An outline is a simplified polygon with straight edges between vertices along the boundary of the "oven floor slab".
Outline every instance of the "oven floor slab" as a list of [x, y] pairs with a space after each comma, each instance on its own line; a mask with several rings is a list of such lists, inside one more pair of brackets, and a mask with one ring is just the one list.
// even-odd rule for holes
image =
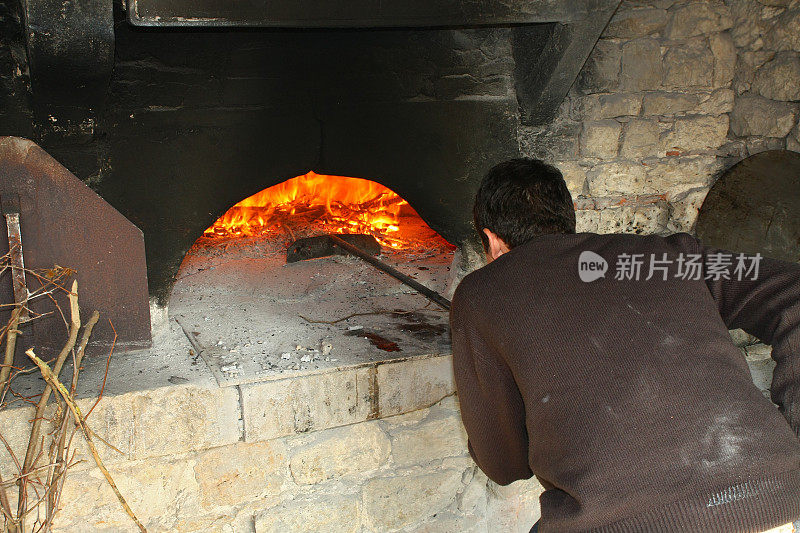
[[[227, 386], [322, 372], [417, 356], [449, 353], [448, 313], [408, 287], [354, 257], [330, 257], [285, 264], [285, 244], [252, 240], [205, 247], [185, 260], [174, 288], [169, 306], [170, 317], [178, 319], [203, 348], [202, 356], [221, 385]], [[434, 251], [413, 253], [389, 252], [382, 259], [442, 294], [447, 285], [453, 252]]]

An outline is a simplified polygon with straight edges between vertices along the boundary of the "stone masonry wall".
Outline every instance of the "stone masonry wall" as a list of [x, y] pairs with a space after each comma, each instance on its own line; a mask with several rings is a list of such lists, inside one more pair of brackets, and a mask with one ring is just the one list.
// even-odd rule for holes
[[[148, 531], [189, 533], [386, 532], [527, 532], [540, 515], [538, 499], [543, 489], [535, 479], [515, 482], [503, 488], [488, 480], [469, 457], [453, 385], [450, 356], [440, 356], [221, 389], [210, 376], [178, 386], [164, 386], [105, 396], [88, 420], [95, 433], [118, 448], [119, 453], [97, 441], [100, 454], [123, 495]], [[93, 462], [82, 439], [77, 436], [73, 468], [69, 469], [53, 531], [60, 533], [137, 531]], [[741, 345], [757, 386], [767, 395], [774, 366], [769, 349], [740, 334], [734, 341]], [[32, 406], [0, 411], [2, 434], [18, 457], [23, 455]], [[13, 478], [13, 463], [5, 449], [0, 447], [0, 473], [5, 481]], [[112, 378], [129, 373], [135, 366], [112, 360]], [[96, 400], [90, 396], [78, 402], [86, 413]]]
[[[470, 459], [453, 386], [450, 356], [408, 359], [402, 361], [221, 389], [210, 376], [178, 386], [164, 386], [105, 396], [89, 418], [94, 432], [118, 448], [121, 454], [98, 442], [99, 452], [119, 488], [142, 523], [152, 532], [361, 532], [421, 531], [436, 532], [528, 531], [539, 516], [538, 497], [542, 490], [535, 480], [521, 481], [502, 488], [487, 480]], [[54, 532], [133, 532], [138, 530], [121, 507], [78, 436], [73, 468], [69, 469]], [[32, 407], [22, 406], [0, 412], [4, 437], [18, 457], [23, 455]], [[15, 470], [5, 448], [0, 448], [0, 473], [5, 481], [12, 478]], [[122, 360], [111, 363], [114, 382], [137, 368]], [[94, 402], [91, 397], [79, 401], [85, 413]]]
[[[623, 231], [663, 233], [692, 230], [699, 205], [719, 172], [747, 156], [766, 149], [800, 150], [800, 36], [800, 2], [796, 0], [624, 0], [592, 53], [555, 120], [544, 127], [519, 126], [519, 144], [523, 154], [550, 160], [563, 169], [579, 209], [579, 228], [585, 231]], [[110, 159], [107, 139], [119, 137], [126, 143], [127, 128], [137, 117], [170, 116], [193, 111], [220, 113], [219, 124], [234, 110], [250, 112], [275, 104], [269, 71], [274, 56], [256, 34], [211, 34], [195, 31], [153, 40], [122, 25], [118, 29], [118, 56], [111, 91], [108, 131], [94, 142], [49, 149], [78, 176], [95, 186], [117, 164]], [[396, 88], [406, 99], [513, 99], [512, 65], [508, 30], [490, 31], [454, 31], [433, 37], [421, 35], [413, 39], [422, 65], [401, 64], [403, 71], [420, 70]], [[34, 137], [29, 106], [19, 25], [11, 11], [0, 9], [0, 90], [0, 133]], [[391, 50], [378, 50], [361, 63], [391, 61]], [[174, 124], [168, 123], [163, 132], [149, 136], [176, 135]], [[465, 71], [460, 64], [474, 65], [473, 73]]]
[[[418, 373], [405, 392], [393, 394], [391, 388], [409, 374], [407, 368], [394, 374], [386, 365], [380, 402], [360, 401], [353, 391], [369, 390], [369, 376], [355, 372], [314, 384], [273, 384], [239, 390], [188, 386], [128, 397], [106, 398], [95, 415], [94, 430], [124, 450], [123, 457], [103, 449], [118, 484], [150, 531], [526, 531], [538, 516], [539, 485], [532, 481], [499, 487], [488, 481], [469, 458], [451, 384], [433, 383], [431, 375], [444, 375], [443, 367]], [[563, 170], [579, 209], [580, 231], [662, 233], [692, 230], [698, 209], [719, 171], [752, 153], [777, 147], [800, 151], [800, 0], [624, 0], [593, 52], [555, 120], [545, 127], [518, 127], [521, 152], [553, 162]], [[98, 472], [87, 463], [78, 464], [69, 474], [57, 527], [62, 531], [135, 531]], [[488, 86], [499, 95], [511, 90], [505, 62], [488, 57], [485, 85], [455, 71], [434, 93], [450, 95]], [[150, 64], [131, 57], [116, 79], [129, 84], [148, 83]], [[27, 116], [22, 104], [0, 109], [4, 124]], [[502, 49], [506, 36], [499, 30], [477, 48]], [[152, 112], [166, 113], [186, 102], [160, 102]], [[12, 52], [1, 52], [0, 65], [12, 66]], [[0, 80], [5, 85], [16, 83], [5, 71]], [[407, 398], [427, 395], [427, 402], [409, 402]], [[86, 168], [103, 159], [91, 153]], [[0, 470], [10, 464], [0, 449]], [[18, 422], [26, 418], [18, 413], [4, 413]], [[10, 418], [0, 420], [7, 438]], [[477, 53], [470, 42], [463, 53]]]
[[800, 152], [800, 123], [798, 123], [800, 95], [800, 2], [787, 0], [765, 0], [760, 3], [740, 0], [730, 0], [729, 4], [734, 23], [730, 32], [736, 46], [738, 55], [732, 87], [735, 94], [734, 108], [731, 114], [730, 142], [726, 149], [731, 158], [737, 159], [768, 149], [787, 149]]
[[[492, 485], [466, 454], [466, 441], [453, 395], [433, 407], [394, 417], [261, 442], [232, 444], [181, 455], [118, 464], [111, 470], [121, 490], [130, 497], [132, 505], [150, 531], [211, 532], [275, 532], [303, 531], [348, 532], [421, 531], [527, 531], [538, 517], [538, 482], [521, 482], [507, 488]], [[72, 473], [63, 498], [65, 504], [56, 531], [135, 531], [100, 474], [95, 470]]]
[[564, 173], [577, 204], [579, 231], [661, 233], [692, 230], [702, 201], [719, 172], [754, 152], [777, 148], [799, 150], [798, 103], [800, 96], [800, 3], [796, 0], [679, 0], [624, 0], [601, 38], [553, 123], [541, 128], [520, 127], [520, 146], [524, 154], [553, 161]]

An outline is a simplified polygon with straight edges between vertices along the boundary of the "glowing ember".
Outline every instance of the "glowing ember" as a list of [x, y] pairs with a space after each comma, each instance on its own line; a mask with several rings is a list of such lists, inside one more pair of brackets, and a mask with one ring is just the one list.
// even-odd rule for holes
[[385, 246], [397, 249], [405, 248], [408, 242], [400, 236], [402, 219], [412, 216], [422, 222], [406, 201], [389, 189], [375, 182], [358, 178], [322, 175], [310, 172], [264, 190], [243, 200], [232, 207], [203, 234], [207, 237], [259, 236], [285, 230], [295, 238], [294, 229], [305, 230], [312, 228], [317, 232], [371, 234]]

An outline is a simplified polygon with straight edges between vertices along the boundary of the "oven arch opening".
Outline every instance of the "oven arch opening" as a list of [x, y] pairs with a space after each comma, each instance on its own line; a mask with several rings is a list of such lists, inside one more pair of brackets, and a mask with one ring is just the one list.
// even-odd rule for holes
[[361, 234], [372, 235], [386, 250], [408, 250], [433, 245], [442, 248], [453, 246], [430, 227], [405, 198], [377, 181], [362, 178], [320, 174], [311, 171], [266, 188], [236, 203], [217, 219], [203, 234], [198, 243], [211, 242], [236, 238], [295, 239], [328, 233]]
[[309, 172], [260, 191], [234, 204], [204, 231], [184, 258], [169, 300], [168, 312], [202, 347], [203, 358], [221, 385], [249, 383], [300, 374], [315, 374], [382, 361], [449, 353], [448, 313], [419, 293], [357, 257], [324, 254], [313, 259], [287, 262], [287, 251], [296, 240], [328, 234], [367, 234], [379, 241], [381, 260], [439, 294], [447, 293], [457, 248], [429, 227], [406, 199], [377, 181]]

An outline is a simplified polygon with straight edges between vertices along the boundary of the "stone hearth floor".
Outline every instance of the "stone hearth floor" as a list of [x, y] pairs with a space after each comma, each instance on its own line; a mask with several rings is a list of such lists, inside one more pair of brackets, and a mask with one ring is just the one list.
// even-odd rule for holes
[[[358, 259], [350, 257], [332, 257], [285, 265], [284, 246], [260, 247], [247, 243], [237, 249], [190, 256], [182, 269], [168, 309], [153, 307], [153, 348], [112, 354], [106, 378], [107, 351], [94, 349], [84, 361], [77, 393], [82, 410], [90, 410], [104, 382], [103, 399], [89, 418], [92, 428], [123, 452], [118, 454], [103, 446], [101, 456], [111, 463], [184, 453], [243, 441], [256, 442], [396, 415], [425, 408], [454, 393], [447, 321], [448, 314], [415, 292]], [[440, 293], [446, 290], [453, 253], [430, 246], [431, 250], [389, 255], [383, 259]], [[44, 381], [35, 372], [15, 378], [13, 388], [18, 395], [0, 415], [4, 435], [18, 455], [23, 452], [33, 407], [20, 398], [41, 393]], [[178, 315], [188, 331], [218, 359], [216, 367], [197, 354], [176, 320]], [[301, 318], [332, 321], [354, 313], [381, 312], [359, 316], [333, 324], [314, 324]], [[12, 462], [0, 449], [0, 472], [13, 475]], [[68, 384], [72, 371], [69, 361], [62, 371], [62, 380]], [[398, 351], [386, 351], [384, 341], [397, 344]], [[84, 448], [77, 457], [92, 464]]]
[[[249, 240], [223, 246], [205, 247], [188, 255], [182, 267], [169, 304], [170, 321], [177, 319], [204, 349], [203, 358], [221, 385], [233, 385], [330, 371], [339, 368], [350, 368], [377, 362], [450, 353], [448, 313], [410, 288], [355, 257], [334, 256], [286, 264], [284, 244]], [[435, 248], [427, 251], [386, 253], [381, 259], [441, 294], [446, 292], [453, 253]]]

